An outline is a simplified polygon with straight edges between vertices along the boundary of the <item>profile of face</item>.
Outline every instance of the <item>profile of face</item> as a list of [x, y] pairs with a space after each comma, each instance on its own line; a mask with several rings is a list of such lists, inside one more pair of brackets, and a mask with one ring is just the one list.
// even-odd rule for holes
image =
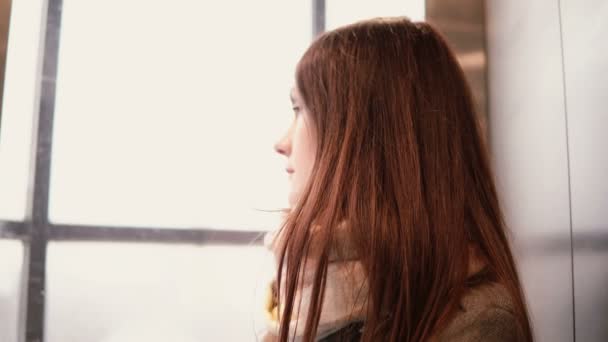
[[284, 135], [275, 145], [276, 152], [286, 157], [287, 159], [286, 171], [290, 181], [290, 187], [288, 201], [291, 208], [298, 202], [301, 193], [307, 184], [313, 168], [315, 157], [316, 146], [314, 130], [308, 110], [302, 99], [297, 87], [293, 87], [291, 91], [291, 99], [294, 113], [294, 117], [291, 124]]

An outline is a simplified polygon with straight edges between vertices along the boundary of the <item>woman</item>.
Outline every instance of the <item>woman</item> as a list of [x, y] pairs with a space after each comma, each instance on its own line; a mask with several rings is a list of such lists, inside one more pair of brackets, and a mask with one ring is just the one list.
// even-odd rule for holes
[[293, 123], [286, 134], [274, 147], [287, 158], [287, 171], [291, 180], [290, 209], [279, 233], [268, 237], [267, 244], [277, 256], [278, 271], [267, 307], [269, 330], [264, 340], [343, 341], [533, 341], [532, 333], [519, 279], [507, 238], [486, 150], [475, 115], [469, 87], [454, 55], [440, 35], [427, 23], [414, 23], [403, 17], [363, 21], [325, 33], [315, 40], [298, 63], [292, 98], [295, 114]]

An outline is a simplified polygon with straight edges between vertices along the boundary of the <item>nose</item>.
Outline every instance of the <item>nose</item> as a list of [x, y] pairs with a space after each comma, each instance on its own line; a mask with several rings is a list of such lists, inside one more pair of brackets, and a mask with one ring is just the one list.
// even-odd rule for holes
[[280, 154], [288, 157], [290, 155], [291, 151], [291, 142], [289, 138], [289, 134], [285, 134], [280, 140], [275, 143], [274, 148], [276, 152]]
[[281, 138], [275, 143], [274, 148], [276, 152], [287, 157], [291, 156], [292, 148], [292, 139], [293, 133], [295, 129], [296, 122], [294, 119], [291, 124], [287, 130]]

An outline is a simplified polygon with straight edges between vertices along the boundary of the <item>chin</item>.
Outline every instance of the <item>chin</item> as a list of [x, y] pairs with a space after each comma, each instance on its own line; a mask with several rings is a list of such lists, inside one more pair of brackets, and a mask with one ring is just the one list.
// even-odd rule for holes
[[290, 194], [288, 200], [289, 207], [292, 208], [297, 204], [298, 200], [299, 197], [297, 193], [293, 192], [291, 193]]

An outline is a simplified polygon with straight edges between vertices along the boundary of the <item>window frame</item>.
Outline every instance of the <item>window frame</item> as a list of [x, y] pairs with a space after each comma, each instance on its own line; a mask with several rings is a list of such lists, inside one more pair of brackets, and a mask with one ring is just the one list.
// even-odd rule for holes
[[[48, 214], [50, 173], [52, 150], [58, 55], [60, 43], [63, 0], [47, 0], [43, 9], [42, 42], [40, 48], [37, 100], [33, 129], [32, 160], [29, 175], [31, 185], [27, 195], [26, 214], [23, 221], [0, 220], [0, 239], [22, 240], [24, 247], [24, 259], [22, 291], [19, 315], [18, 335], [20, 340], [39, 342], [44, 341], [46, 282], [46, 260], [48, 243], [52, 241], [98, 241], [152, 243], [213, 245], [217, 244], [242, 245], [262, 244], [264, 231], [217, 230], [206, 227], [183, 229], [118, 226], [108, 226], [73, 224], [54, 224], [50, 222]], [[325, 31], [325, 0], [312, 0], [312, 20], [311, 25], [313, 38]]]

